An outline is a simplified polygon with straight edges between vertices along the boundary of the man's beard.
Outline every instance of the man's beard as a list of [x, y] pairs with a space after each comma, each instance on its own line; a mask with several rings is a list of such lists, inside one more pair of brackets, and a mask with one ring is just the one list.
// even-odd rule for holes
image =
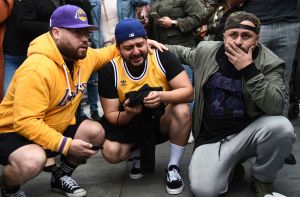
[[64, 43], [58, 43], [57, 46], [60, 52], [63, 56], [65, 58], [69, 60], [71, 60], [75, 61], [80, 59], [84, 59], [86, 56], [86, 54], [87, 50], [86, 50], [83, 52], [79, 52], [79, 48], [75, 49], [70, 48], [70, 45], [68, 45]]
[[138, 57], [136, 58], [143, 57], [143, 62], [138, 65], [134, 65], [135, 66], [143, 65], [145, 62], [147, 58], [147, 53], [143, 54], [145, 53], [141, 53], [141, 54], [133, 56], [131, 56], [128, 58], [127, 59], [123, 58], [123, 60], [127, 63], [125, 64], [132, 65], [133, 65], [132, 63], [132, 59]]

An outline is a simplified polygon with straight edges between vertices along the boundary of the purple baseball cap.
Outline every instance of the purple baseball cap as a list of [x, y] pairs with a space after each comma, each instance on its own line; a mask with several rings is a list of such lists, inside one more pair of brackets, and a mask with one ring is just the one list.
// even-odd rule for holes
[[71, 28], [88, 28], [92, 30], [97, 30], [100, 28], [95, 26], [88, 24], [88, 19], [86, 13], [80, 8], [76, 6], [67, 4], [69, 5], [59, 6], [52, 14], [50, 20], [50, 28], [52, 27]]

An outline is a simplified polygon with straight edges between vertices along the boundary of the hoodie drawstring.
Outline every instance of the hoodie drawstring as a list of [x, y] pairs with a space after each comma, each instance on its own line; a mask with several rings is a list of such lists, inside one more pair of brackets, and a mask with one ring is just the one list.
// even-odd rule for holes
[[78, 77], [78, 89], [84, 91], [82, 89], [82, 85], [80, 80], [81, 78], [81, 74], [80, 70], [81, 71], [79, 66]]
[[220, 140], [219, 143], [220, 143], [219, 145], [218, 156], [220, 162], [220, 156], [221, 148], [222, 144], [226, 141], [230, 141], [226, 138], [224, 138]]
[[72, 96], [72, 95], [70, 83], [67, 71], [66, 65], [64, 63], [63, 66], [66, 78], [68, 87], [68, 94], [71, 98]]

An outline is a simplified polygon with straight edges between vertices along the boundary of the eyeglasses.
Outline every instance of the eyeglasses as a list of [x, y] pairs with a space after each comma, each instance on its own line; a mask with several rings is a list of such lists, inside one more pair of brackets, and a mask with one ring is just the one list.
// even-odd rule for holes
[[79, 37], [84, 36], [89, 37], [87, 38], [91, 38], [92, 34], [92, 30], [91, 32], [90, 29], [86, 28], [62, 28], [60, 29], [64, 29]]

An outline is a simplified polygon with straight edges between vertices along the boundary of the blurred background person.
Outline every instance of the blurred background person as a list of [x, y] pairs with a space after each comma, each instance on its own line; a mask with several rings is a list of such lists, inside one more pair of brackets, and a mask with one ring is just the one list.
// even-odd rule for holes
[[[284, 60], [286, 65], [284, 74], [285, 84], [289, 93], [289, 85], [293, 68], [293, 64], [294, 60], [300, 33], [300, 13], [297, 9], [297, 0], [287, 0], [289, 1], [273, 0], [264, 1], [258, 0], [249, 0], [245, 2], [244, 8], [246, 12], [250, 12], [256, 15], [260, 20], [262, 24], [260, 34], [260, 42], [262, 43], [270, 49], [279, 57]], [[283, 112], [284, 116], [288, 117], [289, 106], [290, 100], [289, 95], [286, 95], [285, 102], [285, 108]], [[291, 164], [296, 164], [295, 156], [291, 153], [284, 163]]]
[[3, 40], [5, 31], [5, 27], [6, 21], [10, 14], [13, 6], [14, 1], [12, 0], [2, 0], [4, 1], [0, 1], [0, 103], [3, 97], [3, 87], [4, 79], [3, 81], [4, 76], [3, 59]]
[[[165, 44], [180, 45], [188, 47], [195, 48], [196, 46], [195, 33], [197, 28], [207, 19], [209, 13], [207, 11], [205, 6], [201, 6], [199, 0], [163, 0], [165, 1], [157, 0], [152, 0], [149, 10], [149, 17], [148, 34], [149, 38], [153, 39]], [[193, 72], [188, 65], [182, 65], [185, 69], [192, 84], [193, 84]], [[191, 112], [193, 107], [193, 101], [189, 105]], [[193, 142], [192, 134], [189, 143]]]

